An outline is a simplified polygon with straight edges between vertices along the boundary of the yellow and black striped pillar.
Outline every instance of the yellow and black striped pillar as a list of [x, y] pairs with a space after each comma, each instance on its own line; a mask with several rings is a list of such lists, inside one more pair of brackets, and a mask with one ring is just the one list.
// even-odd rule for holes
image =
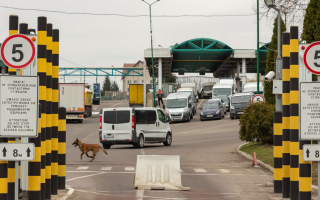
[[58, 115], [58, 111], [59, 105], [58, 106], [59, 94], [58, 86], [59, 82], [59, 31], [58, 29], [54, 29], [52, 35], [53, 33], [52, 41], [53, 39], [52, 48], [52, 161], [51, 166], [52, 164], [51, 186], [51, 194], [56, 195], [58, 192], [58, 119], [59, 119]]
[[[8, 162], [6, 161], [0, 161], [0, 200], [8, 200], [8, 168]], [[0, 142], [3, 143], [9, 142], [8, 141], [8, 139], [4, 138], [0, 138]]]
[[282, 193], [282, 111], [275, 111], [274, 114], [274, 137], [273, 135], [274, 141], [273, 139], [274, 145], [274, 193]]
[[58, 181], [58, 189], [65, 189], [66, 180], [65, 175], [66, 177], [66, 108], [62, 107], [59, 107], [59, 117], [58, 136]]
[[46, 48], [47, 42], [47, 18], [43, 16], [39, 16], [41, 17], [38, 17], [38, 47], [37, 70], [37, 74], [39, 78], [39, 102], [41, 105], [41, 200], [45, 200], [46, 178], [46, 62], [47, 62], [46, 58], [47, 52]]
[[312, 196], [311, 195], [311, 181], [312, 183], [311, 176], [311, 162], [305, 162], [303, 159], [303, 145], [306, 144], [311, 144], [311, 141], [304, 141], [300, 140], [299, 151], [299, 194], [300, 200], [311, 200]]
[[39, 103], [38, 127], [38, 137], [36, 138], [29, 138], [29, 143], [34, 143], [35, 147], [35, 156], [33, 161], [29, 161], [28, 164], [28, 199], [36, 200], [40, 200], [41, 198], [41, 106]]
[[46, 122], [47, 120], [46, 129], [46, 180], [46, 191], [45, 198], [47, 199], [51, 199], [51, 148], [52, 126], [52, 24], [48, 23], [47, 26], [47, 72], [47, 82], [46, 105]]
[[290, 33], [284, 31], [283, 35], [282, 56], [283, 61], [282, 74], [282, 112], [282, 157], [283, 155], [282, 164], [282, 173], [283, 177], [282, 184], [282, 198], [290, 198]]
[[[9, 161], [8, 164], [8, 200], [14, 199], [15, 181], [15, 162], [13, 161]], [[10, 15], [9, 18], [9, 35], [19, 34], [18, 33], [18, 27], [19, 25], [18, 20], [18, 16], [16, 15]], [[9, 75], [16, 75], [16, 70], [9, 67], [8, 70]], [[9, 138], [8, 141], [8, 143], [15, 143], [15, 138]]]
[[298, 31], [298, 26], [291, 26], [290, 29], [290, 196], [291, 200], [299, 200], [299, 64], [298, 55], [299, 57], [298, 48], [299, 44], [298, 39], [299, 34]]

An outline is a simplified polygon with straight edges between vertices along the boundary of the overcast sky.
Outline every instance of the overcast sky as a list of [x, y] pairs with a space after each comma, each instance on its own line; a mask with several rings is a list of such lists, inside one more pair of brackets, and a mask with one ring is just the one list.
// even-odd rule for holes
[[[46, 16], [48, 22], [53, 24], [54, 28], [60, 29], [60, 57], [87, 67], [122, 67], [124, 63], [134, 63], [143, 59], [143, 50], [150, 47], [150, 26], [148, 17], [128, 17], [106, 16], [76, 15], [53, 13], [38, 11], [29, 11], [0, 8], [0, 22], [2, 26], [0, 30], [0, 40], [4, 40], [8, 35], [9, 14], [17, 14], [19, 18], [19, 23], [24, 22], [29, 24], [29, 28], [37, 28], [37, 16]], [[212, 38], [223, 42], [235, 49], [256, 49], [256, 15], [241, 17], [237, 16], [223, 17], [183, 17], [171, 18], [153, 17], [154, 47], [161, 45], [166, 48], [176, 43], [181, 43], [192, 38]], [[19, 8], [41, 9], [70, 12], [102, 13], [111, 14], [142, 15], [149, 15], [149, 6], [140, 0], [62, 0], [49, 1], [31, 0], [11, 0], [9, 1], [2, 1], [0, 6], [7, 6]], [[161, 0], [152, 6], [152, 15], [221, 15], [254, 14], [252, 8], [253, 0]], [[260, 21], [260, 42], [270, 42], [273, 28], [264, 21]], [[77, 67], [75, 65], [60, 59], [60, 67]], [[151, 3], [154, 0], [145, 0]], [[100, 78], [101, 83], [104, 78]]]

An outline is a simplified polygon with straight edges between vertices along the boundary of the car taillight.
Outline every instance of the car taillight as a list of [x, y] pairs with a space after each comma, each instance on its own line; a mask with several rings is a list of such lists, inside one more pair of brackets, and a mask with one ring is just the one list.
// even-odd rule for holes
[[132, 116], [132, 128], [135, 128], [135, 118], [136, 117]]
[[102, 129], [102, 116], [100, 116], [100, 129]]

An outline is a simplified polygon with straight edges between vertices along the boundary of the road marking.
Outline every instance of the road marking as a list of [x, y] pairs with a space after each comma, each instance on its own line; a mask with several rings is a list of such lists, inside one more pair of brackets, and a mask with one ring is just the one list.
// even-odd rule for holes
[[194, 169], [195, 172], [199, 173], [203, 173], [208, 172], [204, 169]]
[[231, 139], [240, 138], [238, 137], [231, 137], [227, 138], [215, 139], [209, 140], [195, 141], [191, 142], [177, 143], [175, 143], [175, 145], [184, 144], [195, 143], [204, 142], [213, 141], [224, 140]]
[[215, 129], [221, 127], [229, 126], [234, 124], [238, 124], [238, 122], [234, 123], [230, 123], [225, 125], [212, 127], [208, 128], [195, 130], [182, 132], [174, 133], [175, 135], [180, 134], [192, 132], [198, 131], [197, 132], [205, 130], [210, 130], [214, 128]]
[[111, 167], [103, 167], [99, 170], [111, 170], [113, 168]]
[[225, 169], [220, 169], [218, 170], [222, 173], [230, 173], [230, 171]]
[[111, 108], [117, 105], [122, 103], [123, 102], [118, 102], [120, 103], [117, 103], [109, 107], [110, 108]]
[[200, 105], [199, 103], [196, 109], [198, 109], [198, 108], [202, 103], [204, 99], [202, 99], [200, 103]]
[[89, 168], [88, 166], [81, 166], [83, 167], [79, 167], [75, 170], [85, 170]]
[[106, 172], [99, 172], [101, 173], [94, 174], [83, 176], [78, 177], [66, 180], [67, 181], [77, 180], [78, 179], [85, 178], [93, 176], [98, 175], [105, 173]]
[[181, 168], [180, 171], [181, 172], [183, 173], [184, 172]]
[[125, 167], [125, 171], [134, 171], [136, 169], [133, 167]]
[[137, 200], [143, 200], [144, 190], [137, 190], [136, 193]]
[[98, 112], [92, 112], [92, 115], [98, 115], [100, 113]]

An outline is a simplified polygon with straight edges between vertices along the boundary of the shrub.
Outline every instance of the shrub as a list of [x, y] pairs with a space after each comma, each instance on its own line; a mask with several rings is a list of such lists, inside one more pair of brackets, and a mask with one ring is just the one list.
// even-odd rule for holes
[[255, 141], [264, 144], [269, 143], [273, 143], [273, 115], [275, 110], [275, 106], [271, 104], [267, 104], [264, 102], [260, 102], [262, 103], [258, 103], [250, 104], [246, 107], [242, 116], [241, 115], [239, 126], [240, 124], [240, 131], [239, 129], [240, 138], [242, 141], [253, 142]]

